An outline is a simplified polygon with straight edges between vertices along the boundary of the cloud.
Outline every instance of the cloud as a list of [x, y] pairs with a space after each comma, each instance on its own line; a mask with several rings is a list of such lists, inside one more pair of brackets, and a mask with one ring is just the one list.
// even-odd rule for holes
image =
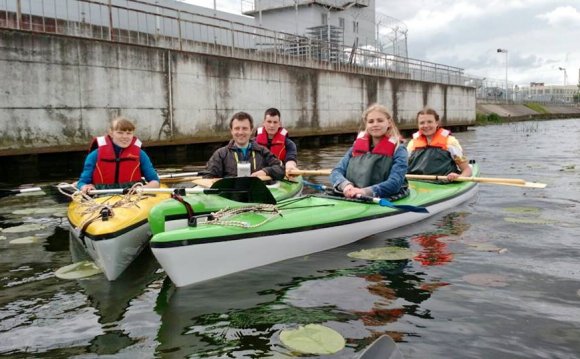
[[580, 12], [575, 8], [571, 6], [562, 6], [564, 7], [559, 7], [545, 14], [538, 15], [537, 17], [543, 20], [547, 21], [548, 24], [554, 27], [580, 27]]

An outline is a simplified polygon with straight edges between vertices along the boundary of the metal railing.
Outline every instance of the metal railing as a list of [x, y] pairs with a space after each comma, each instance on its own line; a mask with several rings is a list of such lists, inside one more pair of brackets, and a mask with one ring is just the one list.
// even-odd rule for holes
[[475, 87], [472, 76], [466, 76], [461, 68], [382, 53], [371, 48], [351, 48], [338, 44], [271, 30], [238, 22], [203, 15], [141, 0], [0, 0], [0, 27], [42, 33], [48, 33], [170, 49], [280, 64], [332, 70], [345, 72], [414, 80], [471, 87]]

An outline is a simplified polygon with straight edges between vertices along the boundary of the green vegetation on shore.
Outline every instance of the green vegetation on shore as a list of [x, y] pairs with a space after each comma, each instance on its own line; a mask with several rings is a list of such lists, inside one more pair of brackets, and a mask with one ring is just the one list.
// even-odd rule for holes
[[533, 103], [533, 102], [531, 103], [525, 103], [524, 105], [532, 110], [537, 112], [541, 114], [548, 114], [549, 112], [543, 106], [538, 103]]
[[483, 113], [476, 113], [476, 125], [496, 124], [502, 122], [502, 120], [500, 116], [496, 113], [485, 114]]

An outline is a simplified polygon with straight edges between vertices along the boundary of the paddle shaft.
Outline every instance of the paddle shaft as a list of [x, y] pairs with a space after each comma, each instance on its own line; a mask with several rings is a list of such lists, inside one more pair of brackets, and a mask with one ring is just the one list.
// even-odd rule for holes
[[[465, 181], [483, 183], [502, 185], [507, 185], [524, 187], [535, 188], [545, 188], [547, 185], [540, 183], [528, 182], [522, 179], [508, 178], [499, 178], [477, 177], [463, 177], [459, 176], [455, 181]], [[286, 173], [289, 175], [330, 175], [332, 169], [322, 169], [318, 170], [291, 170]], [[447, 180], [447, 177], [443, 175], [423, 175], [407, 174], [405, 178], [413, 180], [426, 180], [437, 181], [441, 180], [443, 181]]]
[[[236, 191], [239, 192], [244, 190], [235, 190], [217, 189], [194, 187], [196, 188], [139, 188], [134, 191], [137, 193], [149, 193], [153, 194], [158, 193], [167, 193], [190, 194], [198, 194], [202, 193], [207, 194], [217, 194], [228, 191], [232, 192]], [[99, 190], [92, 190], [88, 192], [89, 195], [108, 194], [124, 194], [128, 193], [129, 189], [103, 189]]]
[[[526, 181], [522, 179], [506, 178], [498, 178], [476, 177], [463, 177], [459, 176], [455, 181], [479, 182], [482, 183], [500, 183], [498, 184], [509, 183], [525, 185]], [[447, 180], [447, 176], [441, 175], [423, 175], [407, 174], [406, 178], [410, 179], [425, 180], [433, 180], [437, 181], [442, 180]]]

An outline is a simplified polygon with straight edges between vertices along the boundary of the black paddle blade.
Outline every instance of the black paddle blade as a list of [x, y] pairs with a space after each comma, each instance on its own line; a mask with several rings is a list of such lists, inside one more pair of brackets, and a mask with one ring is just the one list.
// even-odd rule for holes
[[277, 202], [268, 188], [258, 177], [233, 177], [229, 178], [224, 178], [215, 182], [211, 187], [211, 189], [216, 189], [221, 191], [220, 196], [238, 202], [250, 203], [277, 204]]

